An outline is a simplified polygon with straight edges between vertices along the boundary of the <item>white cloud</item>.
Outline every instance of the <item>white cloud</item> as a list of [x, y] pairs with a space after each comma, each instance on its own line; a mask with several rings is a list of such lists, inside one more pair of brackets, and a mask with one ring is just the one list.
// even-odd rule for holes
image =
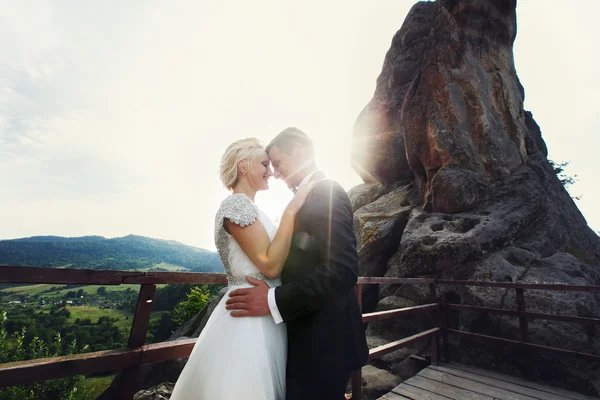
[[[216, 174], [222, 150], [233, 140], [253, 135], [267, 141], [286, 126], [295, 125], [314, 136], [322, 169], [348, 189], [361, 181], [348, 165], [352, 125], [360, 110], [371, 98], [383, 59], [393, 37], [414, 1], [403, 0], [307, 2], [299, 3], [264, 0], [256, 2], [133, 1], [35, 2], [35, 7], [16, 0], [0, 10], [0, 184], [4, 195], [0, 199], [0, 237], [8, 238], [41, 234], [122, 236], [131, 233], [176, 240], [212, 249], [213, 215], [225, 193]], [[519, 32], [515, 49], [517, 69], [527, 92], [527, 108], [533, 111], [555, 160], [571, 160], [572, 171], [581, 178], [574, 191], [585, 195], [579, 203], [590, 223], [600, 229], [600, 218], [592, 204], [600, 195], [592, 180], [599, 170], [594, 164], [592, 127], [599, 127], [593, 103], [600, 82], [587, 62], [596, 60], [591, 47], [598, 36], [594, 23], [579, 24], [579, 14], [568, 12], [568, 3], [544, 8], [544, 14], [538, 13], [542, 0], [519, 3]], [[257, 202], [275, 216], [290, 195], [278, 182], [272, 191], [258, 195]], [[556, 54], [556, 42], [564, 54]]]

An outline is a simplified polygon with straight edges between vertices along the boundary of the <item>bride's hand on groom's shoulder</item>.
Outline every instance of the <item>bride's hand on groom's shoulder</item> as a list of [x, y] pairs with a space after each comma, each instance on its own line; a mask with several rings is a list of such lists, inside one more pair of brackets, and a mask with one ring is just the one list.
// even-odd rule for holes
[[298, 189], [298, 190], [286, 208], [286, 210], [294, 214], [297, 214], [304, 204], [308, 196], [315, 184], [315, 182], [311, 182]]

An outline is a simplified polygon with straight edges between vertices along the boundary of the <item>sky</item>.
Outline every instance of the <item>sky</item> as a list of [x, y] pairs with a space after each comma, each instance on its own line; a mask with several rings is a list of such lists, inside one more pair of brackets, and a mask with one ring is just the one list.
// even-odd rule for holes
[[[373, 94], [382, 63], [393, 37], [415, 0], [244, 1], [80, 0], [44, 1], [0, 0], [0, 240], [39, 235], [118, 237], [133, 234], [171, 240], [212, 250], [214, 215], [226, 193], [218, 178], [219, 159], [229, 142], [246, 137], [257, 137], [267, 142], [284, 128], [295, 125], [314, 138], [319, 166], [330, 177], [339, 181], [347, 190], [362, 182], [350, 166], [350, 145], [354, 120]], [[595, 21], [600, 9], [599, 1], [520, 0], [517, 8], [518, 32], [514, 48], [516, 68], [526, 93], [525, 106], [539, 123], [552, 160], [570, 162], [566, 172], [578, 177], [570, 193], [583, 196], [576, 203], [594, 231], [600, 230], [600, 196], [598, 152], [600, 145], [600, 114], [596, 97], [600, 93], [599, 54], [600, 25]], [[257, 194], [257, 205], [275, 219], [292, 195], [280, 181], [271, 181], [271, 190]]]

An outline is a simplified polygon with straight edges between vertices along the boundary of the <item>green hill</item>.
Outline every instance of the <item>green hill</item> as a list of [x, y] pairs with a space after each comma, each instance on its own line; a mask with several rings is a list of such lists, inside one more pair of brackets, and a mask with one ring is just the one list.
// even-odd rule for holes
[[157, 270], [207, 272], [223, 272], [223, 266], [216, 252], [206, 250], [176, 242], [133, 235], [129, 235], [124, 237], [109, 239], [99, 236], [89, 236], [68, 238], [55, 236], [40, 236], [9, 240], [0, 240], [0, 265], [82, 268], [89, 269], [118, 270]]

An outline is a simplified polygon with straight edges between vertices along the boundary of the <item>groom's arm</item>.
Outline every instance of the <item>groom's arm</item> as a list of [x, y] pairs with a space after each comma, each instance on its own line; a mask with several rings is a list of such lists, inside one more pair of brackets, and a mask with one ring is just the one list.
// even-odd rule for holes
[[358, 271], [358, 257], [356, 247], [356, 239], [353, 227], [353, 210], [347, 194], [339, 184], [328, 179], [315, 185], [306, 206], [308, 214], [304, 217], [309, 221], [311, 233], [321, 250], [321, 262], [311, 271], [298, 280], [276, 287], [274, 294], [276, 306], [284, 321], [290, 321], [313, 312], [323, 306], [330, 295], [344, 292], [354, 287], [357, 281]]

